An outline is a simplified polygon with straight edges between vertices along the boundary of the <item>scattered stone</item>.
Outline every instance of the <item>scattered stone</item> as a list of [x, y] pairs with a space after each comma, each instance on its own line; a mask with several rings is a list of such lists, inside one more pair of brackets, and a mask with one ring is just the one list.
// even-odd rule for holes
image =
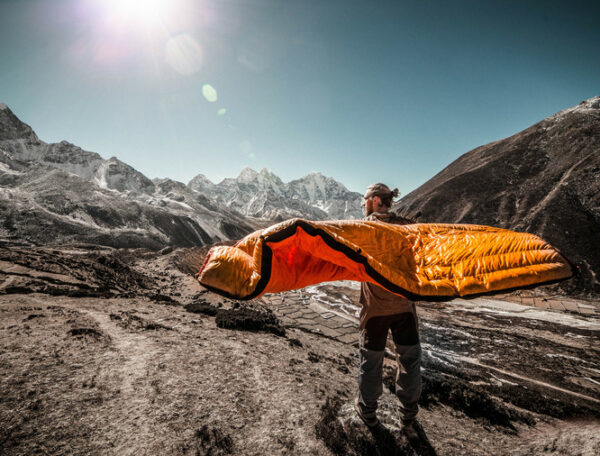
[[286, 437], [282, 436], [277, 438], [277, 442], [285, 449], [289, 451], [293, 451], [296, 446], [296, 443], [293, 437]]
[[233, 441], [230, 435], [223, 433], [220, 429], [204, 425], [199, 429], [197, 430], [195, 436], [197, 440], [197, 455], [204, 456], [221, 456], [231, 454], [233, 453], [234, 449]]
[[207, 315], [211, 316], [215, 316], [220, 309], [206, 302], [201, 301], [195, 303], [189, 304], [184, 307], [186, 311], [193, 313], [198, 313]]
[[272, 312], [268, 311], [263, 312], [245, 307], [229, 310], [220, 308], [216, 314], [216, 323], [219, 328], [269, 332], [279, 336], [285, 336], [285, 329], [281, 326], [279, 321]]
[[168, 305], [180, 305], [180, 302], [167, 295], [156, 293], [158, 294], [152, 294], [148, 296], [149, 299], [153, 301]]
[[350, 372], [348, 368], [344, 365], [338, 365], [337, 368], [339, 371], [345, 374], [349, 374]]
[[290, 346], [293, 347], [303, 347], [303, 345], [301, 341], [295, 338], [289, 338], [288, 341]]
[[104, 337], [101, 332], [93, 328], [83, 327], [75, 328], [69, 330], [68, 335], [75, 337], [82, 337], [89, 336], [95, 339], [101, 339]]
[[308, 355], [308, 360], [311, 362], [316, 363], [321, 361], [322, 357], [319, 355], [313, 352], [309, 352]]
[[162, 329], [166, 330], [170, 330], [174, 329], [170, 327], [159, 323], [153, 322], [146, 322], [144, 326], [143, 325], [143, 329], [148, 330], [157, 330]]
[[160, 255], [166, 255], [171, 253], [172, 251], [173, 253], [173, 247], [169, 246], [166, 247], [162, 249], [157, 253]]
[[143, 330], [173, 330], [172, 327], [156, 322], [142, 318], [131, 311], [127, 312], [121, 312], [120, 315], [112, 313], [108, 316], [113, 320], [118, 321], [118, 325], [126, 329]]

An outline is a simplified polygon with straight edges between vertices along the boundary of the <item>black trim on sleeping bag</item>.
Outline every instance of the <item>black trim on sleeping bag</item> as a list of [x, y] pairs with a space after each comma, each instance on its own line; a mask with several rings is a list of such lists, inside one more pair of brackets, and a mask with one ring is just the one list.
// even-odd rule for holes
[[[254, 291], [245, 297], [237, 297], [213, 287], [204, 286], [209, 290], [229, 298], [237, 300], [251, 300], [260, 295], [266, 287], [270, 279], [272, 264], [272, 249], [266, 244], [280, 242], [294, 235], [300, 226], [310, 236], [320, 236], [329, 247], [344, 254], [351, 260], [364, 266], [366, 273], [381, 286], [394, 293], [399, 294], [412, 301], [424, 301], [435, 302], [446, 301], [460, 297], [464, 299], [468, 299], [513, 291], [519, 289], [528, 289], [559, 282], [566, 279], [556, 279], [530, 285], [479, 293], [461, 297], [459, 294], [442, 296], [436, 295], [422, 295], [411, 292], [395, 284], [387, 279], [370, 266], [367, 259], [360, 254], [360, 248], [356, 251], [344, 244], [337, 241], [323, 229], [317, 228], [304, 220], [300, 219], [283, 229], [264, 238], [262, 256], [261, 277]], [[561, 254], [567, 261], [571, 267], [572, 275], [577, 270], [569, 260]]]

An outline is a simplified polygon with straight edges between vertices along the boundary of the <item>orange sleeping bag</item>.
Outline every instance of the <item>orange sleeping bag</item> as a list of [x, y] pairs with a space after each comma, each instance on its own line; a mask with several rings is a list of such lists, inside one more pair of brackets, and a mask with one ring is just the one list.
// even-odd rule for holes
[[277, 293], [327, 281], [348, 280], [374, 283], [392, 292], [414, 300], [437, 300], [499, 291], [555, 281], [571, 277], [573, 273], [570, 263], [553, 247], [535, 235], [479, 225], [427, 224], [398, 225], [375, 221], [336, 221], [316, 222], [299, 219], [292, 219], [250, 234], [233, 246], [217, 246], [210, 250], [197, 277], [200, 283], [208, 289], [234, 299], [252, 299], [266, 293]]

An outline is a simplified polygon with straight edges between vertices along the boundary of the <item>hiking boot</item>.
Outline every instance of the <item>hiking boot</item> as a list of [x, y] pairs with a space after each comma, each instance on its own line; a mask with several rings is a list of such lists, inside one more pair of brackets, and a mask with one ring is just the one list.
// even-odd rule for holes
[[379, 421], [375, 413], [376, 412], [368, 413], [364, 413], [361, 408], [357, 397], [354, 401], [354, 408], [357, 414], [362, 421], [369, 427], [374, 427], [378, 425]]
[[401, 421], [403, 425], [401, 431], [406, 437], [410, 442], [419, 442], [421, 439], [419, 432], [418, 423], [414, 420]]

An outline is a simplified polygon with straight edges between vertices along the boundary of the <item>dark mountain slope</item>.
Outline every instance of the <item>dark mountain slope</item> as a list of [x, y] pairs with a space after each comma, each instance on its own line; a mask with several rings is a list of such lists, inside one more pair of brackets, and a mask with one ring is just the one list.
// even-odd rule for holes
[[594, 97], [548, 118], [511, 137], [477, 148], [463, 155], [423, 185], [400, 200], [397, 205], [398, 212], [425, 222], [470, 223], [498, 226], [537, 234], [562, 250], [564, 254], [580, 268], [581, 276], [564, 285], [570, 291], [600, 293], [600, 97]]

